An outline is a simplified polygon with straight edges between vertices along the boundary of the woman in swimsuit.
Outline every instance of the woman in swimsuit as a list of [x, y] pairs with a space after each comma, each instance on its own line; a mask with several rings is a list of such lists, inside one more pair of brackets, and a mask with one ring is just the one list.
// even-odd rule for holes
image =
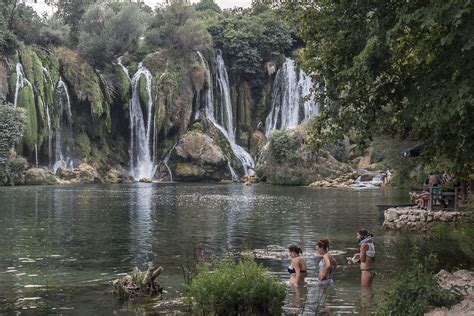
[[322, 258], [319, 263], [319, 270], [318, 277], [321, 284], [328, 284], [333, 283], [332, 274], [335, 270], [337, 266], [337, 263], [333, 257], [328, 253], [329, 247], [329, 240], [325, 239], [326, 240], [321, 240], [317, 243], [316, 248], [317, 252], [322, 256]]
[[361, 286], [371, 286], [375, 274], [374, 270], [375, 250], [373, 239], [373, 234], [369, 233], [366, 229], [362, 229], [357, 232], [357, 237], [359, 241], [360, 248], [360, 252], [354, 255], [354, 259], [358, 260], [360, 261], [361, 279]]
[[288, 249], [289, 251], [289, 255], [291, 258], [291, 263], [287, 270], [290, 274], [290, 285], [297, 286], [303, 283], [305, 278], [307, 275], [307, 266], [305, 261], [301, 255], [302, 253], [301, 248], [295, 245], [290, 245]]

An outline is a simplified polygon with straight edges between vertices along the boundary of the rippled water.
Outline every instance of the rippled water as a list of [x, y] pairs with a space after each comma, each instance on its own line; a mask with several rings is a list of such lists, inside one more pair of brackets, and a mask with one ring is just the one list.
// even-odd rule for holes
[[[111, 295], [109, 282], [121, 273], [128, 272], [136, 265], [143, 269], [150, 260], [162, 265], [166, 270], [157, 280], [166, 290], [165, 297], [177, 297], [184, 279], [181, 267], [197, 256], [224, 256], [228, 251], [257, 252], [284, 248], [277, 255], [261, 256], [257, 260], [283, 279], [288, 281], [288, 273], [284, 272], [289, 262], [284, 249], [291, 243], [302, 244], [309, 266], [309, 285], [296, 292], [291, 290], [284, 308], [286, 314], [302, 312], [314, 315], [316, 310], [334, 313], [350, 313], [373, 308], [373, 302], [361, 298], [358, 269], [345, 265], [345, 257], [354, 253], [357, 247], [355, 235], [359, 228], [365, 227], [376, 232], [377, 267], [381, 270], [389, 265], [386, 255], [385, 238], [375, 204], [406, 202], [406, 193], [397, 191], [368, 190], [320, 189], [258, 185], [253, 186], [202, 184], [136, 184], [124, 185], [52, 186], [0, 188], [0, 311], [20, 311], [26, 307], [48, 312], [64, 312], [76, 314], [143, 313], [139, 307], [118, 306]], [[322, 292], [314, 283], [318, 258], [314, 256], [314, 245], [320, 238], [329, 238], [341, 266], [335, 277], [337, 285]]]

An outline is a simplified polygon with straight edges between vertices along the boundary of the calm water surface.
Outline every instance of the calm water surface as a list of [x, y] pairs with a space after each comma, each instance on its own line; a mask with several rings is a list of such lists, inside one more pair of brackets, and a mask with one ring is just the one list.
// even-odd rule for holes
[[[28, 314], [34, 309], [43, 313], [88, 314], [139, 314], [143, 312], [139, 307], [123, 306], [116, 303], [110, 292], [110, 281], [137, 266], [144, 270], [149, 260], [164, 266], [165, 272], [157, 280], [166, 289], [165, 298], [177, 297], [184, 279], [181, 267], [197, 256], [222, 256], [231, 251], [256, 251], [268, 249], [282, 250], [292, 243], [302, 244], [309, 267], [309, 285], [296, 292], [291, 290], [284, 308], [286, 314], [301, 312], [314, 315], [315, 311], [325, 311], [335, 315], [373, 309], [373, 302], [360, 295], [358, 268], [345, 265], [345, 257], [353, 254], [357, 248], [355, 233], [360, 228], [365, 227], [376, 233], [377, 267], [381, 274], [375, 281], [375, 289], [383, 282], [383, 270], [390, 266], [388, 243], [389, 238], [382, 230], [376, 204], [406, 202], [406, 192], [392, 190], [372, 189], [368, 190], [322, 189], [260, 185], [255, 186], [202, 184], [136, 184], [128, 185], [48, 186], [0, 188], [0, 312], [12, 313], [16, 311]], [[341, 267], [336, 275], [336, 285], [323, 293], [313, 283], [319, 258], [314, 257], [314, 245], [321, 238], [329, 238]], [[289, 261], [285, 249], [278, 255], [257, 259], [286, 282], [289, 276], [285, 271]]]

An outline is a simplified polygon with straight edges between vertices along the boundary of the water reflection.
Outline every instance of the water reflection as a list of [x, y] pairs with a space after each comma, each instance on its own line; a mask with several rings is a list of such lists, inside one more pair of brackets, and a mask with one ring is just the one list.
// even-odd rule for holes
[[153, 184], [141, 184], [135, 187], [134, 187], [130, 194], [130, 202], [129, 206], [130, 210], [130, 218], [129, 222], [130, 228], [130, 253], [134, 254], [133, 261], [134, 265], [140, 266], [145, 263], [153, 260], [151, 243], [152, 237], [152, 216], [155, 212], [155, 207], [153, 199], [155, 187]]

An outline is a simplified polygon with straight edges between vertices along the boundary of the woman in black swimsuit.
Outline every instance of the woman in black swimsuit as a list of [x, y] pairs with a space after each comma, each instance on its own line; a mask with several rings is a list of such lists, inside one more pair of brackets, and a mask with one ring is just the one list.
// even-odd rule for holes
[[291, 245], [288, 249], [289, 251], [289, 255], [291, 258], [291, 263], [287, 270], [290, 274], [290, 284], [296, 286], [300, 285], [300, 284], [304, 283], [305, 278], [307, 275], [307, 266], [305, 261], [301, 255], [302, 253], [301, 248], [295, 245]]

